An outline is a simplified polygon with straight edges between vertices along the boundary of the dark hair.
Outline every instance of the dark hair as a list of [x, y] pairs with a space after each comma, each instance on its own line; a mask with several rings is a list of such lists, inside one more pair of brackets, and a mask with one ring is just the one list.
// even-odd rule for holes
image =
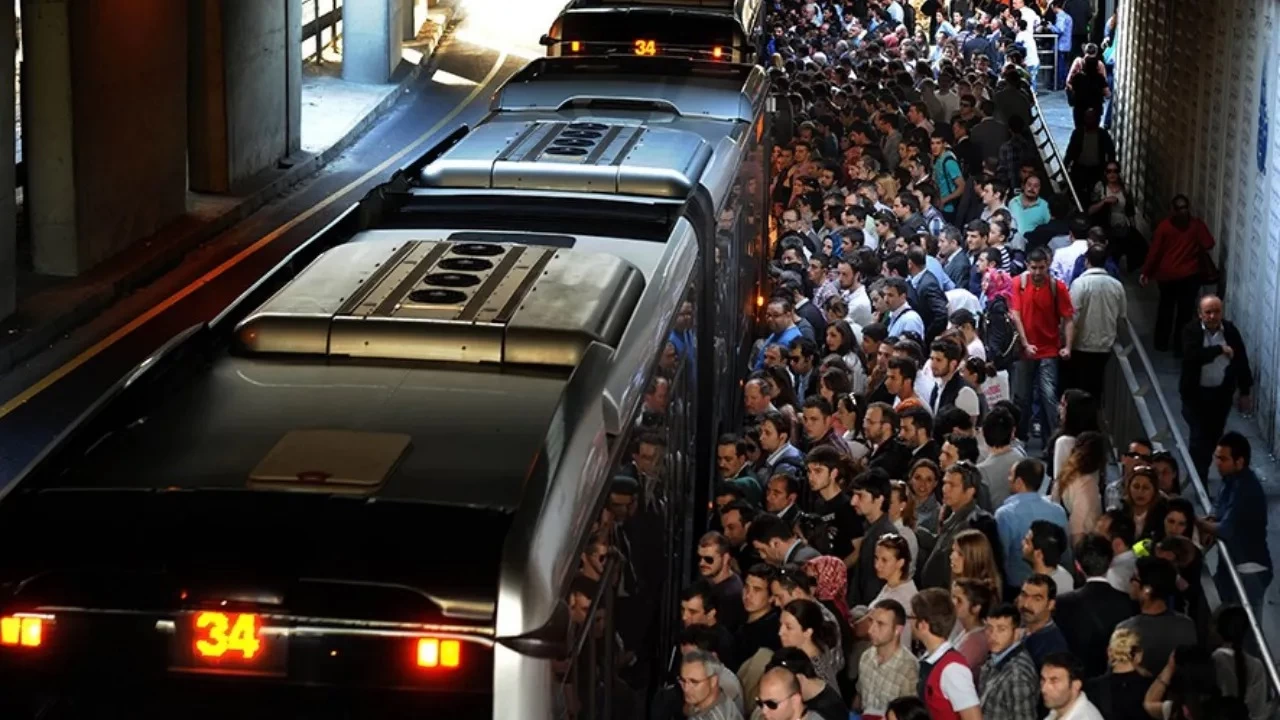
[[898, 414], [891, 405], [881, 402], [870, 403], [867, 409], [867, 412], [874, 409], [880, 411], [882, 422], [888, 423], [894, 432], [896, 433], [899, 428], [900, 423]]
[[1075, 558], [1086, 578], [1106, 576], [1113, 558], [1113, 548], [1110, 540], [1101, 534], [1091, 532], [1084, 535], [1078, 542], [1075, 549]]
[[905, 381], [914, 381], [918, 375], [919, 367], [914, 359], [907, 357], [894, 357], [889, 359], [887, 368], [896, 370], [900, 373]]
[[801, 649], [784, 647], [773, 651], [772, 657], [766, 666], [766, 672], [777, 667], [782, 667], [790, 671], [795, 675], [813, 679], [819, 678], [812, 661]]
[[774, 567], [763, 562], [759, 562], [750, 566], [743, 575], [743, 581], [748, 577], [756, 577], [764, 581], [767, 585], [772, 582], [777, 573]]
[[883, 342], [888, 336], [887, 326], [882, 323], [876, 322], [872, 322], [862, 327], [863, 337], [878, 342]]
[[[983, 437], [989, 447], [1004, 447], [1011, 444], [1014, 436], [1016, 423], [1012, 415], [1006, 410], [997, 407], [989, 412], [982, 424], [982, 431]], [[1039, 472], [1043, 475], [1043, 464]]]
[[966, 461], [977, 464], [980, 454], [980, 450], [976, 438], [964, 435], [947, 434], [944, 438], [944, 442], [950, 443], [956, 448], [959, 461]]
[[1136, 569], [1141, 585], [1150, 587], [1154, 598], [1165, 600], [1176, 592], [1177, 570], [1171, 562], [1162, 558], [1154, 556], [1140, 557], [1136, 562]]
[[1111, 540], [1120, 539], [1126, 547], [1132, 546], [1136, 540], [1136, 526], [1131, 516], [1123, 510], [1118, 508], [1105, 511], [1103, 515], [1109, 519], [1108, 533]]
[[945, 473], [954, 473], [960, 476], [962, 480], [962, 488], [976, 490], [982, 484], [982, 475], [974, 463], [962, 460], [945, 469]]
[[914, 429], [918, 432], [923, 429], [927, 436], [933, 434], [933, 418], [929, 411], [925, 408], [920, 406], [913, 406], [900, 413], [900, 422], [908, 420], [912, 422]]
[[774, 539], [786, 541], [793, 537], [792, 529], [779, 517], [770, 513], [762, 513], [752, 522], [748, 532], [748, 542], [759, 542], [766, 545]]
[[1097, 417], [1098, 413], [1096, 401], [1091, 394], [1085, 391], [1073, 388], [1065, 391], [1062, 396], [1064, 405], [1064, 418], [1059, 432], [1059, 436], [1078, 436], [1087, 431], [1094, 431], [1098, 429]]
[[1075, 446], [1070, 454], [1075, 458], [1075, 470], [1080, 474], [1101, 473], [1105, 468], [1107, 461], [1107, 437], [1100, 432], [1094, 431], [1087, 431], [1077, 436]]
[[922, 700], [914, 696], [903, 696], [889, 702], [886, 712], [886, 718], [890, 712], [898, 720], [930, 720], [931, 716]]
[[977, 327], [977, 322], [972, 312], [964, 308], [954, 311], [949, 317], [949, 321], [953, 326], [960, 327], [966, 325]]
[[981, 607], [978, 615], [979, 621], [987, 618], [997, 598], [994, 590], [987, 580], [975, 578], [960, 578], [953, 582], [964, 594], [971, 606], [976, 605]]
[[1054, 652], [1045, 656], [1041, 663], [1041, 667], [1054, 667], [1063, 669], [1067, 671], [1069, 682], [1084, 682], [1084, 667], [1081, 661], [1073, 654], [1069, 652]]
[[789, 442], [792, 431], [792, 424], [790, 418], [779, 411], [768, 411], [761, 417], [761, 425], [767, 423], [773, 426], [777, 434], [782, 435], [786, 435]]
[[795, 599], [784, 606], [783, 611], [794, 616], [803, 629], [813, 631], [813, 641], [822, 651], [835, 647], [839, 641], [836, 635], [837, 627], [827, 623], [820, 604], [814, 600], [802, 599]]
[[1041, 552], [1046, 566], [1053, 567], [1059, 565], [1062, 555], [1066, 548], [1067, 538], [1064, 529], [1059, 525], [1047, 520], [1034, 520], [1030, 527], [1032, 549]]
[[1251, 460], [1251, 447], [1250, 443], [1246, 437], [1240, 433], [1235, 431], [1228, 431], [1217, 441], [1217, 446], [1226, 448], [1231, 454], [1232, 459], [1240, 459], [1244, 461], [1244, 466], [1249, 467]]
[[716, 483], [713, 492], [713, 497], [731, 496], [736, 500], [745, 500], [745, 492], [739, 485], [733, 482], [725, 480], [721, 480]]
[[1024, 458], [1016, 463], [1014, 467], [1013, 476], [1024, 483], [1028, 490], [1033, 492], [1038, 491], [1043, 481], [1045, 470], [1045, 465], [1041, 460], [1034, 458]]
[[891, 502], [891, 487], [889, 479], [883, 473], [872, 470], [860, 473], [854, 480], [853, 485], [857, 490], [865, 491], [873, 497], [881, 497], [881, 511], [887, 513]]
[[[1194, 506], [1190, 500], [1182, 497], [1174, 497], [1168, 499], [1165, 504], [1165, 510], [1164, 515], [1167, 517], [1169, 513], [1177, 512], [1183, 515], [1187, 520], [1187, 531], [1189, 534], [1194, 532], [1196, 515]], [[1164, 530], [1160, 528], [1156, 536], [1163, 540], [1164, 534]]]
[[1012, 620], [1015, 629], [1021, 625], [1021, 614], [1014, 604], [1005, 602], [997, 605], [988, 611], [986, 619], [1007, 618]]
[[680, 599], [682, 601], [692, 600], [696, 597], [701, 599], [703, 610], [708, 613], [717, 610], [716, 593], [708, 581], [700, 578], [687, 587], [681, 592]]
[[926, 588], [913, 596], [910, 603], [913, 617], [917, 620], [924, 623], [932, 635], [943, 638], [949, 637], [954, 627], [956, 619], [954, 605], [947, 590], [940, 588]]
[[967, 433], [972, 431], [974, 426], [972, 417], [965, 411], [952, 405], [948, 405], [940, 409], [934, 421], [935, 432], [944, 438], [958, 430], [964, 431]]
[[1033, 573], [1023, 581], [1023, 585], [1030, 584], [1046, 588], [1047, 599], [1051, 601], [1056, 599], [1056, 581], [1048, 575], [1041, 573]]
[[1085, 253], [1085, 260], [1089, 268], [1104, 268], [1107, 261], [1108, 251], [1105, 246], [1098, 244], [1090, 244]]
[[[1034, 248], [1027, 253], [1026, 258], [1028, 264], [1033, 263], [1045, 262], [1046, 264], [1049, 260], [1049, 256], [1046, 250], [1042, 247], [1039, 246]], [[1055, 278], [1050, 278], [1050, 282], [1056, 282]]]
[[683, 628], [677, 636], [676, 646], [693, 645], [698, 649], [715, 655], [719, 644], [718, 634], [714, 627], [700, 624], [695, 624]]
[[957, 343], [947, 340], [939, 339], [933, 342], [930, 346], [930, 352], [940, 352], [948, 361], [958, 362], [964, 358], [964, 348]]
[[[1150, 460], [1150, 465], [1155, 466], [1162, 464], [1169, 466], [1172, 470], [1176, 478], [1177, 483], [1174, 489], [1175, 492], [1180, 492], [1182, 487], [1182, 481], [1180, 465], [1178, 461], [1174, 455], [1167, 451], [1160, 451], [1152, 454]], [[1157, 488], [1159, 489], [1158, 483], [1159, 479], [1157, 476]]]
[[1250, 632], [1247, 614], [1241, 605], [1228, 603], [1219, 606], [1214, 615], [1214, 626], [1217, 633], [1225, 643], [1231, 647], [1235, 666], [1236, 696], [1243, 698], [1248, 684], [1248, 672], [1247, 657], [1244, 646]]
[[903, 626], [906, 622], [906, 611], [900, 602], [891, 598], [886, 598], [876, 602], [871, 609], [881, 609], [890, 611], [894, 617], [895, 626]]

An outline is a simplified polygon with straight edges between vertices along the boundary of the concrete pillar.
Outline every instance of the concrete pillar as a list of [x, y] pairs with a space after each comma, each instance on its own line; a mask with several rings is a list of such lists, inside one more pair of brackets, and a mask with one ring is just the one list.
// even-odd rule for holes
[[386, 83], [401, 60], [402, 38], [403, 31], [401, 19], [405, 4], [400, 0], [343, 0], [343, 79], [351, 82], [370, 83]]
[[189, 70], [189, 149], [191, 190], [224, 194], [298, 149], [300, 142], [300, 0], [191, 0]]
[[186, 3], [169, 0], [23, 0], [25, 140], [28, 208], [35, 271], [66, 276], [79, 274], [140, 238], [151, 234], [186, 211]]
[[13, 312], [16, 307], [17, 261], [16, 235], [15, 168], [15, 95], [13, 58], [15, 54], [15, 20], [14, 5], [7, 3], [0, 6], [0, 57], [9, 58], [10, 67], [0, 73], [0, 134], [0, 188], [5, 189], [0, 194], [0, 318], [4, 318]]

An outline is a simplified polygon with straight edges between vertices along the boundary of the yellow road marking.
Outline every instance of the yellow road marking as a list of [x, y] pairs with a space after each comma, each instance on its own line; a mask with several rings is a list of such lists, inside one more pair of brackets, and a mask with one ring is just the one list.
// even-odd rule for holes
[[452, 111], [403, 149], [363, 175], [258, 240], [163, 301], [93, 345], [0, 406], [0, 419], [6, 416], [105, 350], [266, 246], [347, 194], [385, 171], [421, 145], [460, 114], [486, 88], [503, 66], [509, 54], [503, 50], [488, 75]]

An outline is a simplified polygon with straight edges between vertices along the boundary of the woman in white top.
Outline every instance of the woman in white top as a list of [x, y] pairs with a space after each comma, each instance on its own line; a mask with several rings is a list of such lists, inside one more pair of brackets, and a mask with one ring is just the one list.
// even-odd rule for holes
[[914, 500], [911, 490], [904, 481], [892, 479], [889, 515], [899, 533], [906, 541], [912, 558], [919, 558], [919, 550], [918, 541], [915, 531], [916, 522]]
[[911, 577], [911, 570], [913, 557], [907, 542], [903, 536], [895, 534], [889, 534], [881, 537], [876, 545], [874, 569], [877, 577], [886, 583], [881, 591], [871, 603], [872, 607], [881, 600], [894, 599], [910, 612], [911, 600], [919, 591]]
[[1053, 464], [1052, 471], [1055, 478], [1060, 474], [1076, 442], [1076, 438], [1084, 432], [1098, 430], [1098, 413], [1096, 401], [1090, 393], [1077, 389], [1068, 389], [1062, 395], [1058, 406], [1059, 428], [1053, 442]]
[[981, 358], [971, 355], [961, 365], [960, 372], [963, 378], [974, 387], [979, 389], [987, 401], [987, 407], [990, 408], [1000, 401], [1011, 399], [1008, 372], [1003, 370], [997, 371], [994, 365]]
[[1101, 472], [1105, 469], [1107, 460], [1107, 441], [1100, 432], [1090, 431], [1082, 433], [1074, 439], [1074, 445], [1061, 470], [1056, 476], [1051, 496], [1054, 501], [1062, 504], [1068, 514], [1068, 528], [1073, 546], [1084, 535], [1093, 531], [1096, 521], [1102, 512], [1099, 482]]

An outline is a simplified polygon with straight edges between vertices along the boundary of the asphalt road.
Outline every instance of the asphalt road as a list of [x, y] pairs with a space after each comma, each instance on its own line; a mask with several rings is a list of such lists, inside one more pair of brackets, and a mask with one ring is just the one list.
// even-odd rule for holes
[[[388, 115], [320, 174], [290, 194], [270, 204], [210, 243], [248, 248], [257, 244], [261, 247], [208, 282], [184, 287], [185, 296], [137, 327], [0, 419], [0, 488], [5, 486], [101, 394], [176, 334], [197, 323], [211, 319], [269, 269], [385, 179], [399, 166], [414, 159], [463, 123], [473, 124], [485, 115], [492, 92], [538, 52], [537, 39], [549, 25], [561, 3], [547, 0], [523, 0], [516, 9], [501, 0], [466, 0], [464, 16], [436, 54], [433, 69], [429, 69]], [[160, 282], [126, 302], [132, 312], [99, 321], [114, 323], [112, 330], [135, 323], [142, 312], [162, 306], [175, 295]], [[10, 378], [7, 388], [0, 382], [0, 403], [31, 387], [32, 380]], [[199, 252], [180, 270], [197, 279], [209, 268], [190, 267], [199, 263]], [[370, 172], [392, 159], [385, 172]], [[416, 143], [416, 147], [399, 159], [395, 156]], [[40, 370], [53, 373], [58, 364]]]

